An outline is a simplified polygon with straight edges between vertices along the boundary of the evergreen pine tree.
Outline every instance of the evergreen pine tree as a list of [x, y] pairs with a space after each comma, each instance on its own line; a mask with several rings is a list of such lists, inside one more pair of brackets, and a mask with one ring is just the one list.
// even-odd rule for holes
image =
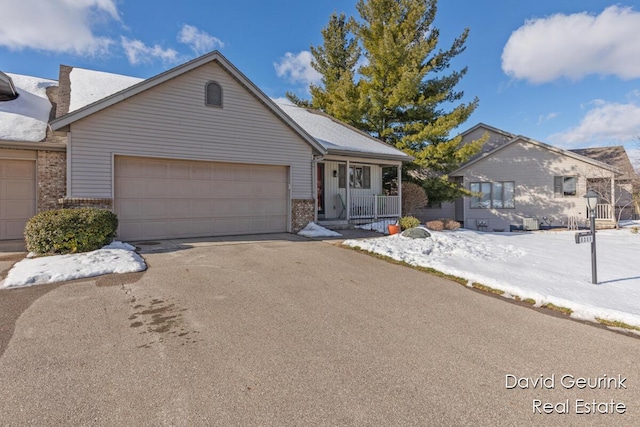
[[[446, 174], [460, 166], [479, 150], [484, 139], [462, 146], [460, 137], [449, 138], [450, 132], [466, 121], [478, 105], [478, 98], [468, 103], [461, 103], [464, 93], [455, 89], [468, 68], [446, 73], [452, 59], [463, 52], [469, 32], [466, 28], [447, 50], [438, 49], [439, 31], [434, 25], [437, 9], [437, 0], [358, 0], [356, 7], [361, 18], [357, 21], [333, 14], [328, 25], [322, 30], [324, 45], [312, 48], [314, 59], [312, 66], [323, 75], [323, 87], [311, 85], [311, 105], [386, 142], [413, 156], [415, 160], [408, 168], [428, 171], [428, 174], [413, 174], [414, 180], [418, 175], [432, 202], [451, 200], [466, 192], [449, 181]], [[363, 65], [356, 69], [361, 53], [364, 57]]]
[[322, 86], [311, 84], [310, 91], [312, 97], [311, 102], [300, 99], [295, 94], [287, 93], [287, 98], [298, 106], [318, 109], [349, 124], [357, 126], [361, 116], [358, 106], [359, 95], [354, 79], [356, 64], [361, 55], [361, 51], [356, 40], [350, 35], [355, 23], [352, 19], [347, 19], [344, 13], [338, 15], [334, 12], [331, 16], [327, 27], [323, 28], [322, 33], [324, 45], [310, 48], [314, 58], [310, 65], [322, 75]]

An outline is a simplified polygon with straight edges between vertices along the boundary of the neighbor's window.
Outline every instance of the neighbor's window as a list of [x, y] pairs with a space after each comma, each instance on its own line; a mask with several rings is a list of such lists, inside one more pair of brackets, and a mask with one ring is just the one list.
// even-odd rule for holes
[[205, 95], [205, 104], [209, 106], [213, 106], [222, 107], [222, 90], [221, 85], [213, 81], [206, 84]]
[[[370, 166], [349, 166], [349, 182], [350, 188], [363, 189], [371, 189], [371, 170]], [[338, 180], [339, 188], [346, 188], [346, 165], [342, 164], [338, 166]]]
[[577, 177], [573, 176], [554, 176], [554, 193], [555, 197], [575, 197], [577, 194]]
[[477, 193], [481, 193], [480, 196], [471, 197], [470, 206], [472, 208], [483, 208], [506, 209], [511, 209], [515, 208], [515, 183], [511, 181], [507, 182], [474, 182], [470, 184], [470, 191]]

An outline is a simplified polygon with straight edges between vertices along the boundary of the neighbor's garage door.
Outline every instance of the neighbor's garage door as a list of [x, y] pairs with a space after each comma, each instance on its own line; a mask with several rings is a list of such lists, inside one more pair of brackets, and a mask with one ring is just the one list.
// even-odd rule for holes
[[36, 165], [35, 161], [23, 160], [12, 160], [0, 159], [0, 240], [15, 239], [22, 239], [25, 225], [29, 218], [35, 214], [35, 175]]
[[119, 219], [119, 238], [126, 240], [136, 240], [280, 232], [287, 231], [288, 183], [288, 168], [281, 166], [254, 165], [126, 157], [116, 156], [115, 161], [115, 210]]

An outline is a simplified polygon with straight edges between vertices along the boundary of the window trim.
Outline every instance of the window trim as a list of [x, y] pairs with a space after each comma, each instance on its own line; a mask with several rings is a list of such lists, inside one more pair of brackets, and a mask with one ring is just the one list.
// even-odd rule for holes
[[[211, 107], [222, 108], [223, 106], [223, 89], [221, 85], [216, 81], [208, 81], [205, 85], [205, 106]], [[210, 86], [214, 86], [218, 88], [220, 94], [219, 97], [219, 104], [210, 102], [210, 97], [209, 90]]]
[[[578, 196], [578, 190], [577, 192], [578, 182], [578, 176], [574, 175], [561, 175], [557, 176], [554, 176], [554, 198], [573, 198]], [[574, 179], [574, 188], [573, 193], [566, 191], [566, 184], [568, 179]], [[562, 181], [560, 184], [560, 179]]]
[[[357, 190], [371, 190], [371, 166], [367, 165], [357, 165], [351, 164], [349, 167], [348, 182], [349, 180], [349, 188]], [[346, 164], [338, 164], [338, 188], [346, 188], [347, 177]], [[357, 182], [361, 182], [361, 186], [356, 186]], [[362, 173], [357, 174], [359, 169]], [[358, 180], [354, 178], [359, 175]]]
[[[501, 210], [508, 209], [516, 209], [515, 196], [515, 181], [480, 181], [478, 182], [470, 182], [469, 186], [469, 190], [476, 193], [482, 193], [481, 197], [471, 196], [469, 204], [470, 209], [497, 209]], [[499, 199], [495, 193], [496, 184], [499, 184], [500, 192]], [[511, 192], [511, 198], [506, 200], [505, 196], [510, 186]], [[487, 192], [482, 191], [483, 186], [489, 186], [489, 191]], [[500, 200], [501, 206], [497, 207], [495, 201]], [[474, 185], [478, 185], [478, 191], [473, 190]], [[511, 206], [506, 206], [507, 202]]]

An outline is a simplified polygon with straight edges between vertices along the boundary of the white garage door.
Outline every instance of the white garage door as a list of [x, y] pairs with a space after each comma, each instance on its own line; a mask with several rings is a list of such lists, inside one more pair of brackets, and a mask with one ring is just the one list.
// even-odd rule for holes
[[0, 240], [15, 239], [22, 239], [25, 225], [29, 218], [35, 214], [35, 174], [36, 166], [35, 161], [23, 160], [10, 160], [0, 159]]
[[119, 238], [126, 240], [148, 240], [168, 238], [230, 235], [281, 232], [287, 231], [288, 208], [288, 168], [281, 166], [254, 165], [142, 158], [116, 156], [115, 161], [115, 211], [119, 219]]

